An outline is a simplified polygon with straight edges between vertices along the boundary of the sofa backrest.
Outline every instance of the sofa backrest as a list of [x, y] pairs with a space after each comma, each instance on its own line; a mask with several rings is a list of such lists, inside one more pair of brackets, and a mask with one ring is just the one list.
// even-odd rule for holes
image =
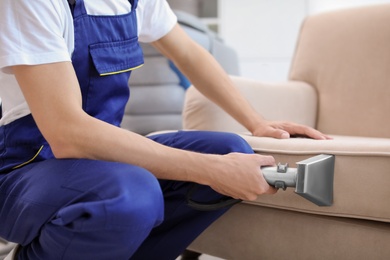
[[318, 113], [317, 128], [325, 133], [332, 134], [390, 138], [390, 8], [390, 4], [385, 4], [334, 11], [311, 16], [306, 19], [303, 24], [292, 64], [289, 79], [303, 81], [315, 87], [318, 93]]

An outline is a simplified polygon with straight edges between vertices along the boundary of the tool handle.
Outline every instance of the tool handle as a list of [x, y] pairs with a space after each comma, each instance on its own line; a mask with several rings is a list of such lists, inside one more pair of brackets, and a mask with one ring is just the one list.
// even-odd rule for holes
[[282, 172], [278, 171], [278, 167], [262, 167], [261, 170], [265, 179], [269, 185], [273, 186], [276, 188], [281, 188], [285, 190], [288, 187], [296, 187], [297, 177], [297, 169], [295, 168], [289, 168], [289, 167], [285, 169], [285, 172]]
[[[265, 179], [269, 185], [273, 186], [276, 188], [281, 188], [284, 190], [288, 187], [296, 187], [297, 173], [297, 168], [290, 168], [286, 166], [280, 167], [284, 165], [278, 165], [278, 167], [262, 167], [261, 170]], [[242, 201], [243, 200], [226, 197], [220, 200], [206, 203], [193, 200], [192, 198], [199, 185], [195, 183], [189, 190], [187, 194], [187, 204], [191, 207], [195, 209], [203, 211], [207, 211], [216, 210], [231, 206]]]

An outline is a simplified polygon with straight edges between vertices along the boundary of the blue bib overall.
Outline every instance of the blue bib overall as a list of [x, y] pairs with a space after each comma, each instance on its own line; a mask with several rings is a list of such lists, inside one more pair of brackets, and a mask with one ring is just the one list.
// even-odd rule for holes
[[[71, 59], [81, 87], [83, 109], [90, 115], [119, 127], [124, 113], [124, 109], [129, 97], [128, 81], [131, 70], [143, 65], [143, 54], [138, 42], [136, 12], [137, 0], [131, 0], [131, 12], [127, 14], [118, 16], [88, 16], [83, 1], [78, 1], [73, 10], [75, 37], [75, 48]], [[20, 167], [28, 163], [54, 158], [49, 146], [38, 129], [31, 115], [29, 115], [1, 128], [1, 133], [5, 137], [1, 139], [0, 148], [1, 159], [0, 164], [0, 171], [6, 171]]]
[[[185, 196], [191, 184], [173, 181], [159, 181], [148, 171], [140, 167], [120, 163], [80, 159], [55, 159], [50, 147], [38, 129], [31, 114], [0, 128], [0, 236], [23, 246], [17, 259], [95, 259], [174, 259], [208, 226], [227, 210], [205, 212], [197, 211], [187, 206]], [[75, 4], [70, 6], [73, 14], [75, 33], [75, 48], [72, 58], [73, 65], [81, 88], [83, 109], [90, 115], [114, 125], [120, 125], [129, 96], [128, 80], [131, 71], [143, 64], [142, 51], [138, 43], [136, 9], [138, 0], [130, 0], [131, 13], [115, 16], [92, 16], [87, 14], [83, 0], [77, 0]], [[181, 132], [157, 135], [150, 138], [167, 146], [206, 153], [223, 154], [231, 152], [253, 153], [249, 145], [236, 135], [224, 133], [204, 132]], [[201, 186], [194, 197], [198, 201], [213, 201], [222, 197], [207, 186]]]

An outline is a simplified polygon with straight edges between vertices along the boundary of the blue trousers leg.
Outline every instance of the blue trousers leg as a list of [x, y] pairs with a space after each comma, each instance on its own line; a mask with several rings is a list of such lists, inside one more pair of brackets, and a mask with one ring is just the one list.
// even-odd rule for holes
[[163, 199], [159, 183], [152, 174], [141, 168], [125, 164], [88, 160], [47, 160], [47, 161], [31, 164], [0, 177], [0, 235], [8, 240], [21, 244], [23, 248], [18, 256], [20, 260], [27, 259], [31, 260], [40, 259], [67, 259], [72, 260], [99, 259], [103, 260], [114, 259], [128, 259], [140, 245], [150, 233], [151, 229], [161, 223], [163, 219]]
[[[174, 259], [203, 231], [213, 222], [228, 210], [227, 208], [221, 210], [211, 211], [198, 211], [189, 207], [186, 202], [186, 195], [192, 184], [188, 183], [172, 181], [160, 181], [164, 195], [165, 209], [164, 222], [154, 229], [138, 250], [132, 259]], [[217, 154], [226, 154], [232, 152], [253, 153], [252, 148], [240, 137], [234, 134], [199, 131], [193, 132], [182, 132], [180, 131], [174, 134], [165, 135], [158, 135], [151, 137], [156, 141], [172, 147], [199, 152]], [[217, 200], [224, 197], [207, 186], [199, 186], [194, 198], [197, 201], [208, 202]]]
[[[144, 169], [135, 166], [118, 163], [88, 160], [52, 160], [31, 164], [7, 174], [0, 176], [0, 236], [23, 245], [18, 259], [69, 259], [73, 260], [82, 259], [129, 259], [132, 255], [132, 259], [174, 259], [208, 226], [226, 211], [204, 212], [197, 211], [187, 206], [185, 199], [189, 184], [175, 181], [157, 181], [153, 175]], [[238, 136], [230, 134], [206, 132], [179, 132], [174, 134], [158, 135], [151, 138], [158, 142], [178, 148], [207, 153], [225, 154], [231, 152], [239, 152], [252, 153], [252, 149]], [[196, 200], [204, 201], [214, 200], [222, 196], [208, 187], [202, 186], [196, 194]]]

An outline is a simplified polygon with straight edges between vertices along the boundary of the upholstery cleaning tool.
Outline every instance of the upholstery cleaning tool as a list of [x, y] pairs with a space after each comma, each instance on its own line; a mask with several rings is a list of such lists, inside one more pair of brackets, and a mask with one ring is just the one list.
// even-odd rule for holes
[[[264, 177], [268, 184], [278, 189], [280, 188], [284, 190], [288, 187], [295, 187], [295, 192], [306, 199], [319, 206], [331, 206], [333, 203], [333, 186], [334, 172], [335, 156], [333, 155], [322, 154], [296, 163], [298, 168], [292, 168], [285, 164], [280, 163], [275, 167], [262, 167], [261, 169]], [[210, 203], [205, 203], [194, 201], [191, 198], [198, 186], [196, 183], [189, 191], [187, 195], [187, 199], [188, 205], [196, 209], [206, 211], [220, 209], [240, 202], [243, 200], [228, 198], [218, 201]]]

